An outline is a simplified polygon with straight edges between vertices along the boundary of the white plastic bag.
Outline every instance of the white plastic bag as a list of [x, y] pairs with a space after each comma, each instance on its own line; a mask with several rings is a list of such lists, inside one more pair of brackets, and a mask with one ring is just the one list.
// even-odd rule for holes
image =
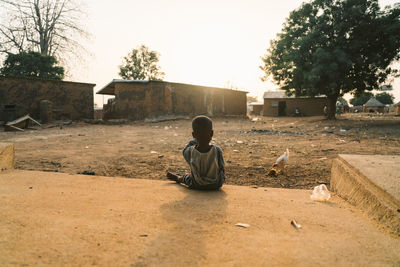
[[312, 195], [309, 197], [313, 200], [318, 201], [326, 201], [330, 199], [331, 195], [325, 184], [322, 184], [318, 186], [315, 186]]

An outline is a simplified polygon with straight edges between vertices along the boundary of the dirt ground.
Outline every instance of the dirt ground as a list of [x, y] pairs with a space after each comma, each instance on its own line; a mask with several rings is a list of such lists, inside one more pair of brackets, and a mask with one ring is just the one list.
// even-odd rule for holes
[[[226, 165], [227, 184], [252, 185], [272, 187], [310, 189], [320, 183], [329, 184], [331, 161], [339, 154], [367, 154], [400, 155], [400, 118], [392, 115], [358, 114], [346, 114], [338, 116], [338, 120], [330, 121], [320, 117], [259, 117], [250, 119], [238, 118], [214, 118], [214, 143], [223, 149]], [[191, 120], [179, 120], [154, 123], [137, 122], [120, 125], [88, 124], [83, 122], [43, 129], [29, 130], [22, 132], [4, 132], [0, 128], [0, 142], [13, 142], [16, 147], [16, 169], [58, 172], [74, 174], [87, 171], [104, 176], [120, 176], [133, 178], [164, 179], [166, 170], [182, 174], [188, 172], [188, 167], [183, 158], [181, 152], [186, 143], [191, 139]], [[270, 167], [288, 147], [290, 151], [290, 159], [285, 174], [274, 177], [267, 174]]]

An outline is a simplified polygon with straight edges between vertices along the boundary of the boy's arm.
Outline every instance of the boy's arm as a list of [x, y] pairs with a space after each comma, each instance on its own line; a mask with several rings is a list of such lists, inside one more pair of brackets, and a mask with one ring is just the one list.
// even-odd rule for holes
[[189, 148], [194, 145], [197, 145], [197, 141], [195, 138], [193, 139], [187, 144], [183, 150], [183, 156], [185, 160], [186, 160], [189, 165], [190, 163], [190, 150]]
[[217, 147], [218, 155], [218, 163], [221, 175], [222, 174], [223, 176], [225, 180], [225, 164], [222, 151], [221, 148]]

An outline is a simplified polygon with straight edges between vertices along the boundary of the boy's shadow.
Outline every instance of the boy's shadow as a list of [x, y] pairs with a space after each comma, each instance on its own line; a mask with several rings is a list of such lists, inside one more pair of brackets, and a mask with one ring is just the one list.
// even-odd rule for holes
[[206, 241], [207, 235], [212, 235], [214, 226], [225, 221], [227, 205], [226, 194], [223, 190], [215, 191], [197, 191], [188, 189], [182, 186], [177, 185], [178, 189], [186, 194], [183, 199], [163, 204], [160, 211], [164, 220], [167, 225], [167, 230], [163, 232], [148, 245], [146, 250], [138, 259], [135, 266], [149, 266], [163, 264], [161, 265], [188, 266], [196, 266], [201, 265], [206, 256]]

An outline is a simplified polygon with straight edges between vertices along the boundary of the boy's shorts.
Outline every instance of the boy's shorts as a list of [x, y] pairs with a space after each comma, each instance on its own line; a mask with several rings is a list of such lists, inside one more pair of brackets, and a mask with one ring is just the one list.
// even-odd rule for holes
[[201, 190], [218, 190], [222, 187], [223, 181], [220, 181], [219, 183], [204, 185], [199, 185], [191, 174], [185, 174], [182, 178], [183, 183], [187, 185], [190, 189]]

